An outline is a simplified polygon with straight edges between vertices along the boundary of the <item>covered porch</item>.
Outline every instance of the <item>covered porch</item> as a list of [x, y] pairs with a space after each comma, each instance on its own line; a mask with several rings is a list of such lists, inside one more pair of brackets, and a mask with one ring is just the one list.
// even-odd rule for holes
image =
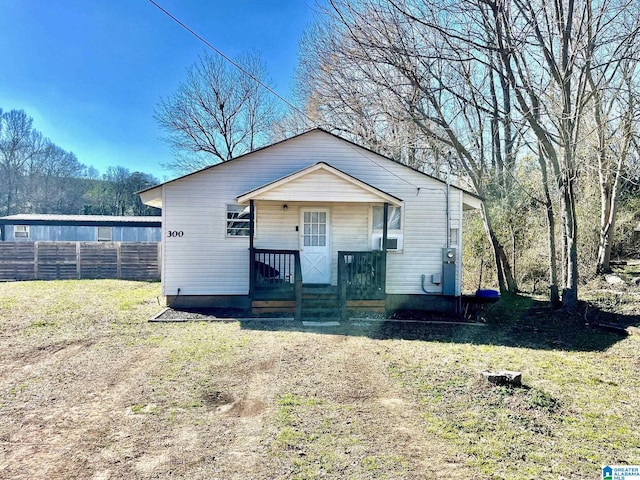
[[[300, 319], [327, 318], [346, 318], [350, 309], [385, 312], [387, 255], [390, 208], [401, 208], [401, 200], [366, 184], [326, 164], [320, 163], [237, 197], [238, 203], [248, 207], [249, 225], [249, 295], [254, 313], [292, 312]], [[372, 211], [377, 214], [379, 224], [375, 235], [372, 228]]]

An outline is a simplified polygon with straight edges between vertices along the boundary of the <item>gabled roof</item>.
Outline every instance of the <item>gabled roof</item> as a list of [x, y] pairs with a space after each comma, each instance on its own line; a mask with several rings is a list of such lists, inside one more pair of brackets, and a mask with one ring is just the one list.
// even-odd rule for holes
[[300, 201], [327, 201], [327, 192], [320, 189], [309, 189], [309, 182], [320, 180], [328, 175], [332, 177], [333, 183], [340, 187], [341, 198], [348, 198], [350, 202], [386, 202], [398, 206], [402, 205], [402, 200], [362, 181], [324, 162], [320, 162], [315, 164], [250, 191], [237, 196], [238, 203], [245, 203], [253, 199], [257, 200]]
[[[445, 184], [443, 180], [414, 168], [400, 163], [387, 156], [343, 138], [335, 134], [318, 127], [316, 127], [299, 134], [265, 146], [226, 161], [215, 164], [146, 189], [137, 192], [141, 197], [142, 203], [162, 209], [162, 200], [161, 187], [191, 176], [200, 174], [201, 173], [245, 158], [261, 151], [292, 140], [314, 132], [321, 132], [351, 145], [355, 147], [371, 153], [379, 157], [409, 170], [416, 172], [440, 183]], [[481, 197], [474, 193], [454, 185], [450, 187], [463, 192], [464, 203], [472, 208], [478, 208], [481, 201]]]
[[161, 216], [117, 216], [95, 215], [73, 215], [51, 214], [17, 214], [3, 217], [0, 217], [0, 225], [14, 224], [31, 225], [65, 225], [88, 226], [106, 225], [109, 226], [140, 226], [157, 227], [161, 226]]

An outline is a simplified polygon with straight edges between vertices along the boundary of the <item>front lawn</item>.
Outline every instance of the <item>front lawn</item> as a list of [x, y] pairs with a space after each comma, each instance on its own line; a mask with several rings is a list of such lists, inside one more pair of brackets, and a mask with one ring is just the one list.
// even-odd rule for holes
[[[266, 322], [261, 320], [216, 322], [148, 323], [148, 319], [161, 310], [160, 284], [109, 280], [0, 283], [0, 478], [25, 479], [76, 478], [114, 479], [151, 478], [225, 479], [322, 478], [348, 479], [480, 478], [598, 478], [603, 464], [640, 464], [640, 377], [639, 336], [625, 337], [585, 325], [585, 318], [555, 315], [534, 299], [523, 297], [503, 298], [487, 326], [369, 322], [313, 329], [291, 321]], [[496, 369], [522, 370], [523, 388], [492, 387], [479, 376], [481, 371]], [[625, 313], [611, 317], [618, 323], [638, 326], [633, 294], [625, 296]], [[608, 313], [587, 310], [587, 323]]]

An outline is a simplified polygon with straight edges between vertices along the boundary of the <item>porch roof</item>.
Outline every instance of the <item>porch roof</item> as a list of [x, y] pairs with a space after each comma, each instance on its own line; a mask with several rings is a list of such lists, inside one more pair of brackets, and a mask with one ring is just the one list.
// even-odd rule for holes
[[386, 202], [392, 205], [401, 206], [403, 200], [370, 185], [323, 162], [313, 165], [242, 194], [236, 198], [240, 204], [253, 200], [316, 202], [336, 201], [360, 203]]

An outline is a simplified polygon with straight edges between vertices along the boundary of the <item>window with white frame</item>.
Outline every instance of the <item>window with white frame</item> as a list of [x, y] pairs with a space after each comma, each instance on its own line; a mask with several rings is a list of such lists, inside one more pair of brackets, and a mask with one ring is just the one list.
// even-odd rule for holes
[[[388, 220], [387, 224], [388, 230], [386, 249], [388, 251], [400, 252], [403, 251], [402, 213], [401, 207], [388, 205]], [[382, 250], [384, 218], [384, 206], [374, 206], [372, 209], [372, 229], [371, 248], [374, 250]]]
[[226, 233], [227, 237], [248, 237], [250, 228], [250, 208], [248, 205], [228, 204], [226, 206]]
[[[388, 230], [402, 230], [401, 211], [401, 207], [389, 205], [388, 210]], [[383, 206], [374, 206], [372, 210], [372, 231], [382, 231], [384, 219], [384, 210]]]
[[97, 227], [97, 241], [112, 241], [112, 227], [107, 227], [103, 226], [101, 227]]
[[14, 225], [14, 238], [29, 238], [29, 225]]

